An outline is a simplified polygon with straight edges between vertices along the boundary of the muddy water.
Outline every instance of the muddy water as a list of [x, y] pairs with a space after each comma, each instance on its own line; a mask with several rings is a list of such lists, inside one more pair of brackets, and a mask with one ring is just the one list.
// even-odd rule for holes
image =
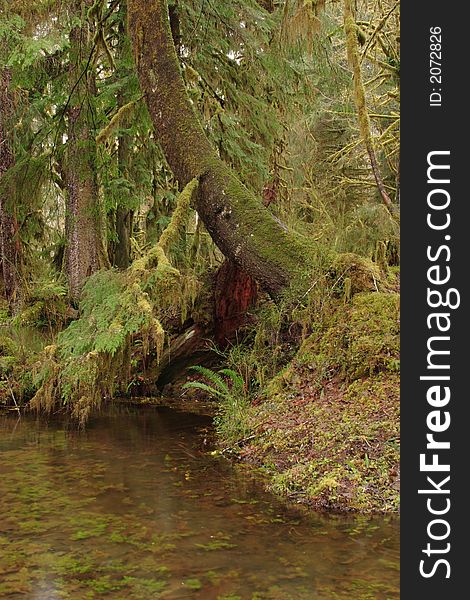
[[112, 600], [183, 599], [219, 600], [398, 599], [398, 521], [381, 518], [347, 518], [303, 515], [294, 508], [288, 508], [263, 492], [260, 482], [241, 468], [208, 454], [203, 445], [204, 431], [211, 423], [204, 417], [164, 410], [126, 410], [94, 418], [86, 432], [78, 432], [59, 423], [46, 424], [30, 419], [0, 415], [0, 598], [45, 600], [103, 598]]

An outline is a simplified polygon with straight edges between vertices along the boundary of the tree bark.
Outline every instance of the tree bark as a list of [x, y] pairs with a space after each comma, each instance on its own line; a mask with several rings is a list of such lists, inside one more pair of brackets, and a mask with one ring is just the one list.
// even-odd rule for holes
[[118, 207], [116, 211], [116, 234], [118, 239], [115, 248], [114, 265], [120, 269], [125, 269], [129, 267], [130, 263], [130, 241], [133, 217], [133, 213], [130, 209], [123, 207]]
[[[130, 239], [132, 234], [133, 212], [128, 206], [123, 205], [119, 205], [116, 210], [115, 228], [117, 239], [114, 254], [114, 263], [118, 268], [125, 269], [129, 267], [130, 263], [131, 244]], [[127, 132], [121, 131], [118, 137], [118, 162], [119, 178], [128, 179], [129, 154], [131, 141], [130, 135]], [[128, 45], [124, 14], [119, 25], [120, 45], [118, 49], [119, 57], [123, 60], [130, 51]], [[120, 90], [117, 96], [117, 104], [118, 110], [132, 100], [131, 96], [124, 90]], [[129, 74], [126, 67], [122, 67], [120, 70], [121, 77], [125, 77]], [[124, 5], [120, 8], [125, 10]]]
[[[0, 270], [3, 281], [3, 289], [5, 297], [13, 309], [20, 300], [20, 284], [19, 274], [21, 258], [21, 247], [18, 235], [18, 225], [14, 213], [14, 206], [8, 206], [7, 187], [1, 187], [0, 192]], [[10, 137], [13, 125], [12, 120], [14, 109], [14, 103], [10, 89], [11, 75], [9, 68], [2, 68], [0, 72], [0, 179], [14, 164], [14, 157]]]
[[70, 34], [72, 76], [70, 81], [72, 93], [69, 106], [67, 110], [68, 124], [68, 136], [63, 164], [63, 173], [66, 191], [66, 233], [65, 266], [68, 279], [70, 295], [74, 300], [78, 300], [86, 278], [101, 268], [108, 266], [103, 239], [103, 218], [96, 172], [96, 142], [91, 130], [90, 97], [94, 92], [94, 81], [91, 67], [85, 67], [90, 50], [88, 27], [74, 27]]
[[274, 2], [274, 0], [258, 0], [258, 4], [268, 12], [273, 13], [275, 9]]
[[211, 146], [199, 122], [185, 89], [173, 40], [166, 0], [128, 0], [129, 31], [133, 45], [134, 55], [142, 91], [145, 96], [156, 134], [171, 169], [182, 188], [193, 178], [199, 178], [199, 189], [196, 202], [196, 208], [212, 238], [226, 257], [232, 260], [273, 296], [278, 295], [306, 265], [306, 248], [296, 235], [285, 230], [262, 205], [260, 201], [244, 186]]
[[175, 0], [169, 5], [169, 9], [170, 29], [171, 29], [173, 42], [178, 56], [180, 55], [181, 47], [181, 32], [180, 19], [179, 4], [179, 0]]
[[224, 349], [234, 338], [241, 326], [247, 323], [247, 312], [256, 304], [258, 297], [258, 287], [255, 281], [235, 264], [226, 259], [217, 272], [215, 280], [214, 299], [214, 338], [219, 348]]

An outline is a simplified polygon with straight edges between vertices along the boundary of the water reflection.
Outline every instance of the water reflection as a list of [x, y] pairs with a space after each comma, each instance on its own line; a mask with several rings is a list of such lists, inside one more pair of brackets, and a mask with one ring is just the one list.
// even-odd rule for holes
[[259, 482], [241, 466], [234, 467], [222, 459], [209, 456], [203, 447], [201, 432], [211, 424], [208, 418], [165, 410], [121, 411], [94, 419], [85, 433], [60, 425], [0, 416], [0, 597], [41, 599], [66, 598], [76, 599], [101, 598], [135, 600], [152, 598], [221, 600], [384, 599], [398, 598], [398, 524], [396, 520], [305, 515], [280, 503], [263, 492]]

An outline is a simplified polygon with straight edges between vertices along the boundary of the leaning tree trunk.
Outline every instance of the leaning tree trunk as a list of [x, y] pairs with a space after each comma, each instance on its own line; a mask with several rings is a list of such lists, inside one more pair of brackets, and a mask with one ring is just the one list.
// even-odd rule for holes
[[306, 264], [306, 250], [300, 239], [281, 225], [245, 187], [231, 170], [218, 156], [207, 139], [186, 93], [172, 36], [167, 0], [128, 0], [129, 29], [140, 82], [158, 138], [166, 158], [181, 188], [194, 178], [199, 180], [196, 208], [212, 238], [226, 257], [232, 260], [248, 274], [256, 279], [264, 289], [274, 296], [280, 293]]
[[93, 70], [87, 63], [90, 50], [88, 27], [74, 27], [70, 34], [72, 75], [70, 82], [72, 93], [67, 111], [68, 125], [68, 136], [63, 164], [63, 173], [66, 191], [66, 234], [65, 267], [68, 279], [70, 295], [75, 301], [79, 298], [85, 279], [102, 267], [108, 266], [103, 237], [103, 218], [96, 173], [96, 142], [91, 130], [90, 98], [95, 92], [95, 83], [93, 77]]
[[369, 116], [367, 111], [365, 91], [362, 79], [358, 49], [356, 20], [355, 20], [352, 0], [343, 0], [344, 8], [344, 27], [346, 38], [347, 53], [348, 59], [353, 71], [353, 77], [355, 101], [357, 110], [360, 133], [369, 156], [371, 167], [381, 198], [388, 211], [394, 216], [398, 216], [395, 208], [386, 190], [376, 155], [371, 129]]
[[[0, 186], [0, 272], [2, 276], [4, 295], [13, 309], [18, 303], [20, 298], [19, 271], [20, 266], [21, 248], [18, 236], [18, 227], [14, 212], [14, 205], [8, 203], [8, 186]], [[11, 74], [8, 68], [2, 68], [0, 72], [0, 180], [8, 169], [14, 165], [14, 159], [9, 132], [11, 132], [13, 125], [12, 121], [14, 104], [10, 89]]]

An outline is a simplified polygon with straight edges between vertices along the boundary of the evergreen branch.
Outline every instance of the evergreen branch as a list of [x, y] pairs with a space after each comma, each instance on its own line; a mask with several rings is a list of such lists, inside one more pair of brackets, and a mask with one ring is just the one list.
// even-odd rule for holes
[[[64, 121], [66, 113], [71, 102], [74, 93], [83, 78], [87, 73], [91, 63], [96, 47], [96, 42], [94, 42], [89, 55], [85, 66], [78, 78], [75, 82], [70, 91], [67, 100], [63, 109], [59, 117], [59, 124]], [[57, 146], [58, 139], [60, 131], [58, 126], [54, 140], [53, 145], [53, 154]]]

